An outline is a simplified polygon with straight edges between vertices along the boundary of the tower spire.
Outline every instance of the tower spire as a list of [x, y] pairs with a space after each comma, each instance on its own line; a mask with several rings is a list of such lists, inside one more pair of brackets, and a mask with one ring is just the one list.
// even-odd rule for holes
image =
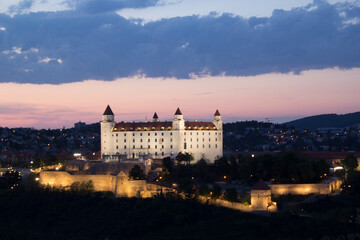
[[104, 115], [114, 115], [109, 105], [107, 105], [106, 109], [103, 114]]
[[182, 115], [182, 113], [180, 109], [178, 108], [180, 107], [178, 107], [175, 113], [175, 115]]

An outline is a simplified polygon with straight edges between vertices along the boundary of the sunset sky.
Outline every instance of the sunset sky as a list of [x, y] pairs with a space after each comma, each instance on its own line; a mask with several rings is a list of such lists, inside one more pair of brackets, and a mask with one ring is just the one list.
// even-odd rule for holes
[[58, 0], [54, 1], [32, 0], [15, 1], [7, 0], [0, 2], [0, 127], [23, 127], [50, 128], [71, 127], [77, 121], [93, 123], [101, 120], [101, 115], [108, 103], [113, 108], [116, 121], [148, 121], [156, 110], [161, 120], [170, 120], [178, 106], [186, 119], [212, 119], [215, 110], [219, 109], [225, 121], [252, 120], [283, 122], [306, 116], [327, 113], [344, 113], [360, 111], [360, 1], [326, 1], [258, 0], [254, 1], [222, 0]]

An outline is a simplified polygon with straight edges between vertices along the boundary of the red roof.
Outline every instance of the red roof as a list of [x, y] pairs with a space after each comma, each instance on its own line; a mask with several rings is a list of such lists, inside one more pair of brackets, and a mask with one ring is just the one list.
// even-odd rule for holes
[[105, 115], [114, 115], [109, 105], [108, 105], [104, 113], [102, 114]]
[[265, 183], [261, 178], [251, 189], [252, 190], [270, 190], [270, 187], [267, 185]]
[[221, 116], [218, 110], [217, 109], [214, 115], [215, 116]]
[[[113, 131], [117, 132], [122, 131], [151, 131], [172, 130], [172, 122], [135, 122], [133, 123], [118, 123], [114, 125]], [[216, 126], [211, 122], [185, 122], [185, 130], [216, 130]]]
[[153, 116], [153, 118], [159, 118], [156, 112], [155, 112]]
[[182, 113], [178, 107], [175, 114], [176, 115], [182, 115]]

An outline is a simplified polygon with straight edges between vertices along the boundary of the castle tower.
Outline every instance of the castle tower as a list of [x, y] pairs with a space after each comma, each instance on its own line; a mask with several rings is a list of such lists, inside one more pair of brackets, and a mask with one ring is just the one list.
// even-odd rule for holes
[[221, 117], [221, 116], [218, 110], [217, 109], [214, 115], [214, 118], [213, 123], [216, 127], [218, 130], [222, 130], [222, 127], [223, 123]]
[[111, 140], [111, 132], [115, 124], [114, 117], [114, 115], [109, 105], [108, 105], [102, 116], [101, 127], [101, 152], [102, 156], [106, 155], [112, 152], [113, 150], [113, 144]]
[[252, 188], [251, 191], [251, 206], [254, 211], [268, 211], [270, 206], [272, 205], [271, 196], [271, 188], [267, 185], [265, 183], [261, 178]]
[[160, 121], [158, 116], [156, 112], [155, 112], [153, 116], [153, 120], [151, 121], [155, 122], [159, 122]]
[[183, 118], [183, 115], [179, 108], [178, 107], [174, 115], [174, 119], [172, 123], [173, 130], [184, 130], [185, 128], [185, 122]]

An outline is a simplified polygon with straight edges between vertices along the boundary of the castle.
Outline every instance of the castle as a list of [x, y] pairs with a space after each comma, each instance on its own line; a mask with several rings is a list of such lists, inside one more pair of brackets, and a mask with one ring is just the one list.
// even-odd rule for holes
[[218, 157], [221, 157], [223, 153], [223, 139], [222, 128], [223, 124], [220, 113], [217, 109], [212, 122], [184, 121], [182, 113], [179, 108], [175, 112], [173, 121], [160, 121], [156, 112], [151, 122], [138, 122], [126, 123], [122, 122], [116, 123], [114, 119], [114, 115], [109, 105], [108, 105], [102, 117], [101, 126], [101, 152], [103, 161], [107, 162], [120, 161], [123, 159], [138, 159], [148, 155], [152, 158], [159, 158], [170, 157], [175, 158], [179, 152], [187, 152], [193, 155], [196, 161], [204, 158], [212, 162]]

